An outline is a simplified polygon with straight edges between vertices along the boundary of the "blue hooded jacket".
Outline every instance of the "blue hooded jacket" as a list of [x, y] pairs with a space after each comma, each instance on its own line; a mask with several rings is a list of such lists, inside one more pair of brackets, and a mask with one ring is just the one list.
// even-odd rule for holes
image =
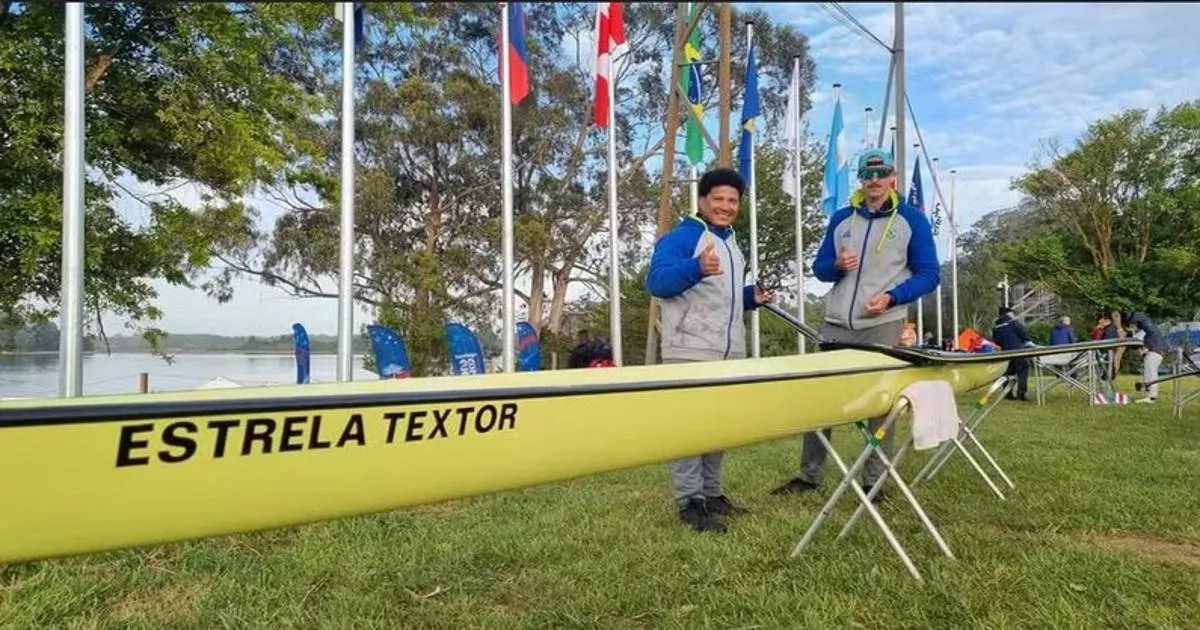
[[[745, 261], [735, 239], [733, 228], [712, 226], [697, 216], [687, 216], [672, 230], [662, 235], [655, 245], [645, 285], [649, 293], [660, 300], [662, 359], [701, 361], [746, 357], [746, 336], [743, 313], [756, 307], [753, 285], [745, 285]], [[701, 271], [699, 256], [711, 244], [720, 261], [720, 273], [705, 277]]]
[[[893, 190], [882, 211], [872, 212], [865, 205], [865, 193], [860, 189], [851, 195], [850, 205], [838, 211], [832, 216], [813, 265], [814, 275], [821, 281], [835, 283], [826, 298], [826, 322], [850, 329], [863, 329], [906, 318], [908, 304], [935, 290], [940, 282], [940, 265], [929, 219], [920, 210], [901, 201]], [[866, 303], [878, 293], [888, 293], [893, 301], [891, 308], [876, 317], [866, 311]], [[845, 248], [858, 256], [858, 268], [848, 272], [837, 269], [838, 251]]]

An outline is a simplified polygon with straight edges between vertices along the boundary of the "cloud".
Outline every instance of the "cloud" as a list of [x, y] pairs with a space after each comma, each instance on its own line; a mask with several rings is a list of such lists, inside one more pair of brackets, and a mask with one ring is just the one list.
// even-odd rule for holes
[[[987, 211], [1012, 205], [1017, 199], [1008, 182], [1039, 154], [1040, 141], [1053, 138], [1068, 147], [1092, 122], [1131, 107], [1154, 109], [1196, 97], [1200, 68], [1187, 61], [1195, 56], [1194, 35], [1176, 25], [1200, 21], [1200, 4], [1088, 5], [1085, 17], [1075, 4], [1022, 4], [910, 3], [905, 5], [905, 86], [930, 155], [941, 157], [942, 171], [958, 168], [963, 227]], [[815, 134], [825, 137], [833, 107], [830, 83], [842, 82], [842, 104], [851, 140], [861, 143], [864, 107], [873, 106], [873, 125], [877, 125], [887, 80], [889, 53], [813, 4], [771, 7], [759, 5], [776, 19], [789, 22], [808, 35], [820, 79], [809, 117]], [[893, 41], [894, 7], [889, 3], [842, 3], [859, 22], [887, 44]], [[911, 170], [912, 144], [917, 141], [916, 129], [907, 109], [906, 160]], [[891, 105], [888, 118], [894, 119], [895, 103]]]

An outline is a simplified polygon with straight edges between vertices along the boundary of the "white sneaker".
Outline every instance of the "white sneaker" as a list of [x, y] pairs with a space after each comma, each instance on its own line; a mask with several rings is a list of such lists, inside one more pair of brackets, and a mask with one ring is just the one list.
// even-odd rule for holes
[[1135, 401], [1137, 403], [1154, 403], [1156, 402], [1156, 398], [1148, 397], [1144, 397], [1146, 398], [1142, 398]]

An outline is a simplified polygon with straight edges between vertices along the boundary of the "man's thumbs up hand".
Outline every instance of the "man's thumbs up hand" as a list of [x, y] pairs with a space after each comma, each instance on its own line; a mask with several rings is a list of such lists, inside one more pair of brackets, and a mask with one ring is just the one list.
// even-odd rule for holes
[[714, 250], [714, 244], [710, 242], [707, 246], [701, 253], [699, 257], [700, 265], [702, 273], [706, 276], [713, 275], [721, 273], [720, 260]]

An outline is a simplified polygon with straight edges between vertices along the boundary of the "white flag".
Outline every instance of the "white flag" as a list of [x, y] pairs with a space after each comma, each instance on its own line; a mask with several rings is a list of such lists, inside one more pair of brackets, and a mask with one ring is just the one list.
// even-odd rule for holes
[[798, 196], [796, 188], [796, 170], [798, 166], [797, 146], [800, 130], [800, 77], [794, 69], [789, 92], [785, 124], [784, 143], [785, 166], [783, 170], [783, 178], [782, 185], [783, 191], [794, 199]]

